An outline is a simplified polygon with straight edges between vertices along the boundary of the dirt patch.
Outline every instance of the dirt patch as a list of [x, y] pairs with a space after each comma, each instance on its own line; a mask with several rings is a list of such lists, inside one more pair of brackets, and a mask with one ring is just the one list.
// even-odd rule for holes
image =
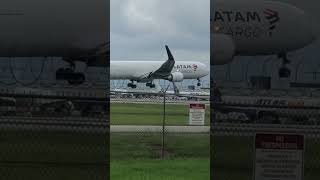
[[[156, 154], [161, 158], [162, 152], [162, 144], [151, 144], [150, 146], [150, 150]], [[165, 158], [172, 157], [174, 155], [174, 151], [172, 149], [168, 149], [165, 147], [164, 146], [163, 153], [163, 154]]]

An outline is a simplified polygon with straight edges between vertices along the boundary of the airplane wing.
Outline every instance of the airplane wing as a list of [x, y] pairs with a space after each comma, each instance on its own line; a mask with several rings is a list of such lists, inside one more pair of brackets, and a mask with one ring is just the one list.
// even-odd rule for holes
[[160, 68], [155, 71], [150, 73], [148, 77], [148, 79], [162, 79], [167, 77], [170, 76], [171, 73], [175, 63], [175, 61], [172, 55], [170, 50], [167, 45], [165, 46], [168, 56], [168, 60], [162, 64]]

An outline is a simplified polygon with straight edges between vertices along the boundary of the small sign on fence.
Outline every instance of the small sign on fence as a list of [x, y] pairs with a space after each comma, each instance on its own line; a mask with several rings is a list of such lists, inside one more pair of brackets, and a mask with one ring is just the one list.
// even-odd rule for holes
[[273, 180], [278, 179], [303, 180], [303, 172], [304, 140], [304, 136], [296, 134], [286, 134], [260, 133], [255, 134], [255, 160], [254, 169], [255, 167], [254, 176], [254, 180]]
[[194, 104], [190, 104], [189, 109], [189, 125], [204, 125], [205, 123], [205, 104], [195, 103]]

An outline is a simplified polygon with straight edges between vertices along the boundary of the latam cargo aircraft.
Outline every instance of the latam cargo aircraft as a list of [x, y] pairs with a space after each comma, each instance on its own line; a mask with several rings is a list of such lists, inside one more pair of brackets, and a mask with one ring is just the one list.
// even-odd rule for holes
[[[67, 80], [72, 84], [84, 82], [85, 78], [84, 73], [75, 73], [75, 61], [83, 61], [89, 66], [107, 67], [108, 62], [110, 40], [109, 36], [110, 8], [109, 1], [103, 0], [70, 0], [66, 1], [56, 0], [1, 0], [0, 23], [1, 28], [0, 39], [0, 57], [62, 57], [64, 61], [70, 63], [68, 67], [57, 70], [57, 79]], [[316, 37], [305, 13], [301, 10], [291, 5], [283, 3], [266, 1], [231, 0], [223, 1], [219, 0], [212, 3], [211, 32], [211, 61], [215, 64], [225, 64], [231, 62], [234, 56], [247, 55], [260, 55], [277, 54], [283, 59], [283, 66], [289, 63], [285, 53], [301, 48], [312, 42]], [[142, 65], [140, 61], [133, 64], [124, 61], [122, 65], [127, 64], [127, 71], [140, 66], [144, 67], [141, 74], [137, 73], [129, 79], [142, 82], [147, 80], [151, 86], [150, 80], [158, 78], [167, 79], [173, 81], [190, 78], [201, 78], [202, 74], [196, 74], [204, 71], [199, 70], [204, 66], [197, 62], [177, 62], [169, 61], [164, 63], [154, 62], [149, 65]], [[116, 79], [121, 78], [116, 73], [117, 63], [111, 62], [110, 70], [112, 78]], [[287, 68], [281, 68], [281, 75], [289, 75]]]
[[[230, 63], [234, 58], [234, 56], [251, 56], [277, 54], [283, 59], [283, 66], [279, 71], [280, 77], [288, 77], [291, 71], [284, 66], [289, 63], [286, 53], [306, 46], [311, 43], [316, 39], [316, 35], [307, 20], [307, 17], [303, 11], [291, 5], [279, 2], [246, 0], [236, 1], [229, 0], [225, 1], [218, 0], [211, 3], [211, 60], [211, 64], [218, 65]], [[133, 81], [142, 82], [147, 82], [146, 86], [153, 87], [152, 79], [166, 79], [173, 82], [181, 81], [184, 79], [199, 79], [207, 74], [203, 64], [196, 62], [178, 62], [175, 66], [169, 55], [169, 60], [163, 64], [160, 62], [144, 61], [135, 61], [111, 62], [110, 71], [111, 69], [111, 79], [128, 79], [132, 81], [127, 86], [135, 88]]]
[[287, 57], [287, 53], [304, 47], [312, 43], [317, 37], [316, 31], [312, 24], [311, 19], [303, 10], [286, 3], [271, 1], [266, 1], [244, 0], [239, 1], [229, 0], [217, 0], [211, 3], [211, 22], [210, 26], [211, 38], [211, 64], [216, 65], [221, 65], [231, 63], [236, 56], [278, 55], [282, 60], [282, 66], [279, 70], [279, 77], [290, 77], [290, 70], [285, 66], [290, 62]]
[[158, 79], [162, 79], [167, 80], [173, 83], [175, 90], [177, 90], [174, 82], [180, 82], [186, 79], [198, 79], [198, 86], [202, 85], [201, 84], [199, 79], [209, 74], [209, 68], [204, 64], [200, 62], [192, 61], [175, 61], [173, 56], [168, 46], [165, 46], [168, 56], [168, 60], [164, 62], [162, 61], [111, 61], [110, 66], [110, 80], [119, 80], [123, 79], [132, 81], [128, 85], [128, 87], [135, 88], [137, 87], [134, 81], [141, 83], [146, 83], [146, 87], [155, 88], [155, 83], [154, 85], [153, 80]]
[[108, 58], [109, 50], [109, 39], [110, 5], [108, 0], [69, 0], [65, 1], [61, 0], [0, 0], [0, 25], [1, 29], [0, 38], [0, 57], [63, 57], [63, 60], [69, 63], [68, 67], [57, 70], [58, 77], [62, 77], [67, 74], [67, 80], [72, 84], [77, 83], [81, 83], [85, 80], [84, 73], [75, 73], [75, 61], [80, 61], [84, 62], [89, 66], [95, 66], [106, 67], [109, 62]]

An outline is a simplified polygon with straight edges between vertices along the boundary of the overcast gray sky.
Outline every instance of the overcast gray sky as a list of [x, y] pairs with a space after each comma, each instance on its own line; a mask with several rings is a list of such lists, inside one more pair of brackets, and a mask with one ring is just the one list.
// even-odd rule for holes
[[111, 0], [111, 32], [110, 36], [111, 40], [111, 60], [161, 60], [165, 61], [167, 58], [164, 46], [166, 43], [171, 50], [176, 60], [194, 60], [203, 62], [209, 65], [210, 53], [209, 32], [210, 13], [209, 6], [210, 0]]

